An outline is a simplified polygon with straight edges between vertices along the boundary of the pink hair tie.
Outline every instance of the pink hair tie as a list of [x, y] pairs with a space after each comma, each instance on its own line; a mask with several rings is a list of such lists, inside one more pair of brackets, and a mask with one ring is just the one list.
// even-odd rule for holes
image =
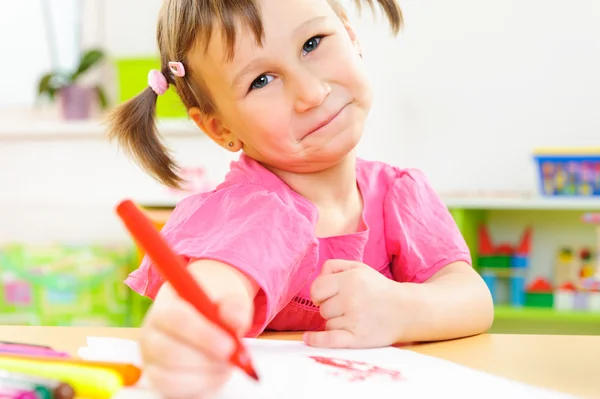
[[171, 61], [172, 62], [168, 62], [168, 66], [173, 75], [179, 77], [184, 77], [185, 75], [185, 69], [182, 63], [181, 62], [177, 62]]
[[163, 95], [168, 89], [168, 83], [164, 75], [160, 71], [156, 70], [151, 70], [148, 75], [148, 84], [152, 89], [158, 96]]

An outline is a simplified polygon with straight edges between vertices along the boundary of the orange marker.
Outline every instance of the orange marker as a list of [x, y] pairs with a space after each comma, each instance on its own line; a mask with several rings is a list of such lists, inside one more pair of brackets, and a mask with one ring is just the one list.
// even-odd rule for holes
[[132, 201], [126, 199], [117, 206], [116, 211], [129, 231], [146, 253], [150, 256], [165, 279], [169, 281], [178, 294], [208, 319], [227, 332], [235, 342], [236, 347], [230, 361], [255, 380], [259, 379], [257, 374], [253, 367], [246, 349], [237, 335], [229, 326], [222, 321], [218, 314], [218, 308], [209, 298], [195, 281], [193, 277], [180, 257], [176, 256], [159, 234], [150, 221]]

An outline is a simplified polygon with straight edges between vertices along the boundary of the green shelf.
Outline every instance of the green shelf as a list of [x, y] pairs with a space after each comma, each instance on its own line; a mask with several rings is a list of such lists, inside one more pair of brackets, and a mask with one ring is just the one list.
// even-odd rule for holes
[[550, 308], [516, 308], [508, 306], [495, 306], [495, 316], [501, 318], [522, 319], [531, 320], [575, 322], [581, 322], [600, 323], [600, 312], [580, 311], [560, 311]]
[[600, 312], [578, 311], [560, 311], [550, 308], [515, 308], [508, 306], [496, 306], [494, 323], [490, 331], [492, 333], [531, 334], [558, 334], [581, 335], [600, 335]]

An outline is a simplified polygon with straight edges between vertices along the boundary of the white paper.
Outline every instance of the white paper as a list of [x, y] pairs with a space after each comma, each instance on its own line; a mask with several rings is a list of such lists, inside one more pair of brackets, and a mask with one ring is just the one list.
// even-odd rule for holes
[[[458, 395], [463, 398], [505, 398], [566, 399], [575, 397], [565, 394], [531, 386], [475, 370], [437, 358], [420, 354], [407, 349], [389, 348], [353, 350], [333, 350], [313, 348], [306, 345], [301, 341], [288, 341], [253, 339], [245, 339], [261, 380], [257, 383], [237, 369], [230, 380], [215, 399], [292, 399], [341, 398], [348, 399], [369, 398], [382, 399], [450, 397]], [[137, 342], [123, 339], [95, 337], [88, 337], [87, 346], [79, 349], [80, 358], [92, 360], [127, 362], [141, 366], [141, 359]], [[150, 389], [143, 377], [137, 390], [125, 390], [117, 395], [118, 399], [148, 398], [157, 399], [158, 395]], [[366, 364], [354, 364], [354, 371], [319, 362], [318, 357], [337, 360], [338, 365], [346, 361], [362, 362]], [[384, 370], [378, 372], [370, 371], [374, 366]], [[390, 370], [392, 374], [387, 374], [385, 370]]]

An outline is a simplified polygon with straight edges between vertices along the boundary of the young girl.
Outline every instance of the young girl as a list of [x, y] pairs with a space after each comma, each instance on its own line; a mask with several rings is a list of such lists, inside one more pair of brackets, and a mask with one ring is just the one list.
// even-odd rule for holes
[[[149, 73], [149, 88], [114, 112], [110, 133], [159, 181], [176, 188], [180, 183], [176, 166], [159, 140], [154, 123], [155, 101], [172, 84], [198, 127], [224, 150], [242, 153], [222, 183], [214, 191], [194, 195], [181, 201], [161, 233], [175, 251], [186, 259], [195, 278], [219, 304], [222, 316], [244, 336], [254, 337], [266, 330], [303, 331], [307, 345], [336, 348], [378, 347], [403, 342], [446, 339], [482, 333], [491, 325], [493, 314], [491, 295], [471, 265], [468, 249], [451, 216], [422, 173], [356, 158], [355, 150], [373, 99], [358, 41], [338, 0], [166, 0], [159, 17], [157, 36], [163, 70]], [[233, 347], [226, 335], [178, 298], [168, 283], [164, 283], [150, 260], [146, 259], [125, 282], [134, 290], [155, 300], [142, 327], [140, 341], [147, 375], [160, 392], [170, 398], [203, 397], [214, 392], [228, 379], [231, 371], [227, 361]], [[378, 0], [396, 34], [402, 23], [402, 14], [394, 0]]]

